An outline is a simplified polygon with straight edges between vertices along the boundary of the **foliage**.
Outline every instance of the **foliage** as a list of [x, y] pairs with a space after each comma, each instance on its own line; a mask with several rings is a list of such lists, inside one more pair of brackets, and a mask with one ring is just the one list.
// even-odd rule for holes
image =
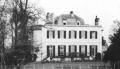
[[120, 26], [115, 32], [114, 30], [114, 34], [109, 36], [111, 37], [109, 38], [111, 42], [111, 43], [106, 52], [105, 53], [104, 58], [103, 56], [103, 61], [108, 62], [110, 62], [112, 66], [112, 69], [116, 69], [116, 66], [117, 64], [120, 60], [120, 53], [119, 55], [120, 49]]
[[95, 56], [95, 60], [97, 61], [100, 61], [101, 59], [101, 53], [97, 53]]
[[13, 65], [24, 64], [35, 61], [36, 57], [37, 58], [36, 54], [32, 53], [34, 54], [31, 54], [30, 50], [32, 50], [32, 46], [31, 48], [28, 46], [16, 46], [13, 50], [12, 48], [6, 53], [6, 57], [5, 55], [6, 60], [5, 60], [8, 66], [9, 65]]

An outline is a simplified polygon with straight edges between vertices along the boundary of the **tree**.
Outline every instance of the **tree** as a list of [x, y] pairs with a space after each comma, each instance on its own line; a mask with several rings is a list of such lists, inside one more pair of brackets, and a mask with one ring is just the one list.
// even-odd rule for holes
[[[106, 51], [103, 59], [105, 62], [110, 62], [111, 63], [112, 69], [119, 69], [120, 68], [119, 65], [120, 65], [120, 54], [119, 53], [120, 52], [120, 25], [118, 25], [119, 26], [119, 28], [117, 29], [116, 30], [114, 29], [114, 34], [113, 35], [110, 35], [110, 38], [109, 39], [110, 39], [111, 43], [106, 52]], [[119, 24], [119, 23], [118, 23]]]
[[7, 13], [6, 6], [6, 2], [0, 2], [0, 4], [3, 4], [1, 5], [0, 6], [0, 65], [1, 67], [0, 68], [3, 69], [5, 68], [5, 63], [6, 65], [5, 58], [5, 49], [6, 51], [5, 47], [5, 43], [6, 45], [5, 40], [7, 39], [8, 29], [7, 31], [8, 26], [7, 19]]
[[37, 57], [35, 53], [34, 52], [34, 48], [32, 44], [30, 43], [32, 43], [30, 39], [29, 41], [29, 37], [31, 32], [30, 26], [33, 25], [34, 25], [34, 24], [37, 20], [41, 18], [40, 16], [41, 14], [41, 10], [30, 7], [29, 8], [29, 4], [28, 0], [11, 0], [9, 3], [13, 6], [9, 9], [11, 10], [10, 15], [11, 15], [10, 17], [10, 21], [11, 31], [13, 32], [12, 35], [12, 48], [8, 50], [10, 50], [11, 51], [7, 51], [5, 54], [6, 59], [5, 60], [8, 66], [9, 64], [13, 65], [19, 69], [22, 64], [25, 64], [29, 62], [35, 61]]

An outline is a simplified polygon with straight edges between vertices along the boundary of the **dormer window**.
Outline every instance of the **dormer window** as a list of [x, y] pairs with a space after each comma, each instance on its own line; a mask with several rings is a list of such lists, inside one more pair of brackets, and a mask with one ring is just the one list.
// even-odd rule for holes
[[55, 20], [55, 24], [58, 24], [58, 22], [59, 21]]
[[65, 20], [63, 20], [63, 25], [66, 25], [67, 21]]
[[66, 23], [63, 23], [63, 25], [66, 25]]
[[80, 25], [80, 21], [77, 21], [77, 25]]

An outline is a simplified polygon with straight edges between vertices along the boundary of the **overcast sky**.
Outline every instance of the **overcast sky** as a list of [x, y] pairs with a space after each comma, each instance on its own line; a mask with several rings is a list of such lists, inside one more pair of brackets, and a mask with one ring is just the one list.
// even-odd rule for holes
[[71, 10], [75, 12], [73, 13], [79, 16], [84, 19], [84, 20], [86, 24], [90, 24], [92, 25], [94, 24], [94, 20], [96, 15], [100, 18], [100, 23], [103, 27], [104, 31], [104, 36], [108, 36], [110, 32], [111, 29], [109, 28], [113, 27], [111, 25], [113, 22], [113, 20], [118, 19], [120, 19], [120, 0], [32, 0], [30, 1], [38, 7], [42, 7], [43, 8], [45, 12], [50, 12], [54, 13], [55, 16], [62, 14], [68, 14]]

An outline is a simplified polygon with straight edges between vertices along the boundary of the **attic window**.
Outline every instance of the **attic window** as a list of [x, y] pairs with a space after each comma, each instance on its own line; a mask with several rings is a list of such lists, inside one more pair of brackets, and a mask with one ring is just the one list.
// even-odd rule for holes
[[77, 25], [80, 25], [80, 21], [77, 21]]
[[66, 20], [63, 20], [63, 25], [66, 25], [67, 21], [66, 23]]
[[63, 23], [63, 25], [66, 25], [66, 23]]
[[58, 22], [59, 21], [55, 20], [55, 24], [58, 24]]

